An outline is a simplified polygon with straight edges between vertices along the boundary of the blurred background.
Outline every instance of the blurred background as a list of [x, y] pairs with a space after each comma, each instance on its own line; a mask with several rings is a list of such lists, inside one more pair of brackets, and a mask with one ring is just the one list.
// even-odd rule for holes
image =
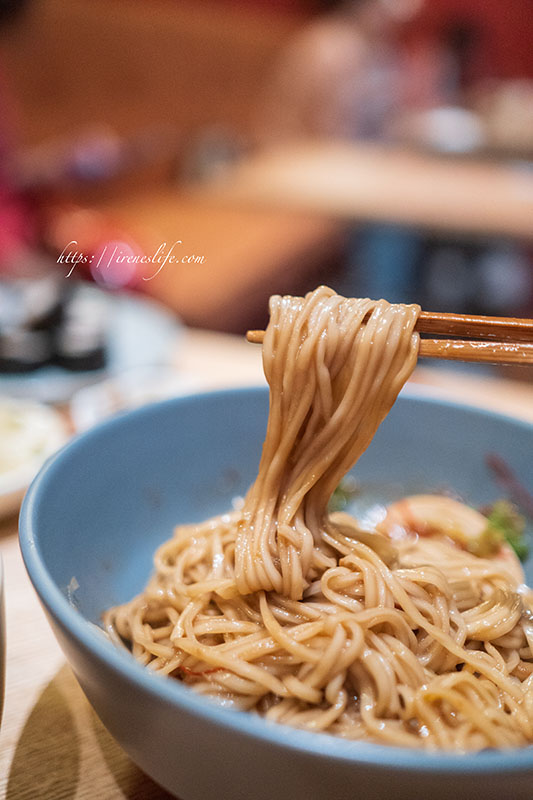
[[[187, 377], [174, 369], [176, 351], [186, 330], [197, 329], [237, 334], [266, 325], [269, 294], [302, 293], [324, 282], [344, 294], [420, 302], [426, 310], [533, 316], [533, 11], [530, 0], [352, 0], [341, 3], [307, 0], [0, 0], [0, 391], [3, 432], [16, 428], [20, 405], [4, 398], [27, 398], [76, 409], [75, 427], [89, 425], [103, 405], [109, 411], [147, 393], [156, 396], [188, 389]], [[530, 380], [528, 368], [507, 369], [506, 376]], [[113, 379], [104, 393], [93, 387]]]

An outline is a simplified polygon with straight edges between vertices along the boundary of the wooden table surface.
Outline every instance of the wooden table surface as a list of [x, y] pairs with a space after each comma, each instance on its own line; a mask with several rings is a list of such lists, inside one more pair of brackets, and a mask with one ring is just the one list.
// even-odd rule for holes
[[316, 274], [335, 257], [341, 247], [343, 228], [341, 224], [314, 213], [250, 207], [240, 204], [223, 203], [191, 193], [166, 189], [144, 194], [135, 193], [97, 207], [106, 217], [140, 244], [145, 254], [152, 256], [164, 242], [164, 255], [177, 242], [173, 253], [177, 258], [198, 256], [203, 261], [187, 263], [168, 263], [158, 271], [158, 264], [148, 266], [143, 290], [176, 311], [182, 320], [189, 325], [239, 333], [266, 316], [268, 297], [274, 293], [294, 293], [317, 285]]
[[533, 238], [533, 171], [513, 163], [508, 164], [440, 156], [366, 143], [315, 143], [294, 144], [252, 155], [198, 191], [205, 196], [217, 197], [223, 201], [241, 201], [245, 204], [314, 212], [331, 218], [386, 221], [439, 231], [500, 235]]
[[[0, 523], [0, 553], [4, 561], [7, 620], [7, 651], [6, 700], [0, 736], [0, 798], [8, 800], [122, 800], [162, 800], [169, 797], [134, 765], [103, 727], [85, 699], [53, 637], [25, 573], [18, 549], [16, 519]], [[263, 383], [259, 349], [235, 337], [197, 331], [189, 333], [176, 359], [176, 365], [184, 374], [196, 379], [207, 388]], [[499, 410], [533, 421], [533, 385], [478, 375], [475, 370], [466, 372], [418, 367], [412, 381], [429, 386], [440, 395]]]

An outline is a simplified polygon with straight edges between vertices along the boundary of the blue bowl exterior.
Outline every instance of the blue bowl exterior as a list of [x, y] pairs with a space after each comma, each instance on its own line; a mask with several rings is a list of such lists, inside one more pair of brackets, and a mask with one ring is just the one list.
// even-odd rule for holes
[[[482, 774], [485, 798], [531, 798], [533, 786], [533, 748], [471, 755], [432, 754], [347, 741], [272, 724], [253, 715], [223, 710], [174, 681], [152, 675], [112, 644], [87, 621], [97, 622], [103, 609], [141, 589], [150, 571], [152, 554], [157, 544], [169, 537], [174, 524], [199, 519], [226, 509], [234, 495], [243, 493], [256, 472], [265, 426], [268, 398], [266, 390], [249, 388], [167, 401], [111, 420], [74, 440], [44, 466], [28, 492], [20, 515], [21, 545], [26, 566], [56, 635], [82, 687], [105, 725], [142, 769], [183, 800], [209, 800], [215, 798], [267, 800], [289, 796], [293, 800], [352, 799], [355, 791], [372, 800], [394, 791], [396, 797], [469, 798], [479, 792]], [[444, 485], [452, 486], [473, 502], [487, 502], [499, 495], [483, 465], [485, 452], [494, 450], [507, 458], [519, 474], [527, 476], [533, 441], [533, 426], [485, 412], [427, 398], [401, 397], [356, 470], [364, 481], [400, 484], [422, 490]]]

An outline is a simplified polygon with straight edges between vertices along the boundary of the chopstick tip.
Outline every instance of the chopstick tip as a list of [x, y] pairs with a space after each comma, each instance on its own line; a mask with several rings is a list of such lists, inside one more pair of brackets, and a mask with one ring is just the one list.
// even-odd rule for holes
[[246, 334], [246, 338], [248, 342], [256, 344], [262, 344], [264, 336], [264, 331], [260, 330], [249, 330]]

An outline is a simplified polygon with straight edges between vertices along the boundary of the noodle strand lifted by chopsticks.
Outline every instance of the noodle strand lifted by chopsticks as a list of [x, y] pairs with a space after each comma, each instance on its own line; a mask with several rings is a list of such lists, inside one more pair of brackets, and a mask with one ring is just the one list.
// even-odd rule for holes
[[308, 577], [325, 563], [320, 547], [320, 534], [326, 523], [327, 504], [339, 481], [367, 447], [416, 363], [418, 336], [412, 332], [420, 310], [418, 306], [392, 306], [385, 301], [348, 300], [322, 287], [305, 298], [275, 297], [271, 299], [271, 321], [266, 332], [263, 349], [265, 375], [270, 386], [270, 409], [267, 433], [258, 476], [247, 497], [235, 547], [235, 575], [240, 595], [260, 590], [274, 591], [294, 599], [301, 599]]
[[420, 307], [344, 298], [323, 286], [303, 298], [274, 296], [270, 302], [271, 319], [263, 345], [264, 370], [270, 387], [269, 422], [258, 475], [241, 509], [197, 525], [182, 526], [156, 553], [154, 574], [142, 595], [105, 613], [105, 626], [116, 642], [128, 641], [135, 657], [153, 671], [178, 678], [226, 706], [255, 711], [275, 721], [342, 736], [403, 746], [468, 750], [533, 743], [533, 631], [525, 594], [517, 592], [518, 580], [495, 559], [475, 557], [444, 538], [407, 536], [395, 541], [376, 531], [361, 531], [356, 521], [345, 514], [328, 514], [328, 503], [338, 482], [363, 453], [417, 362], [418, 336], [413, 332]]

